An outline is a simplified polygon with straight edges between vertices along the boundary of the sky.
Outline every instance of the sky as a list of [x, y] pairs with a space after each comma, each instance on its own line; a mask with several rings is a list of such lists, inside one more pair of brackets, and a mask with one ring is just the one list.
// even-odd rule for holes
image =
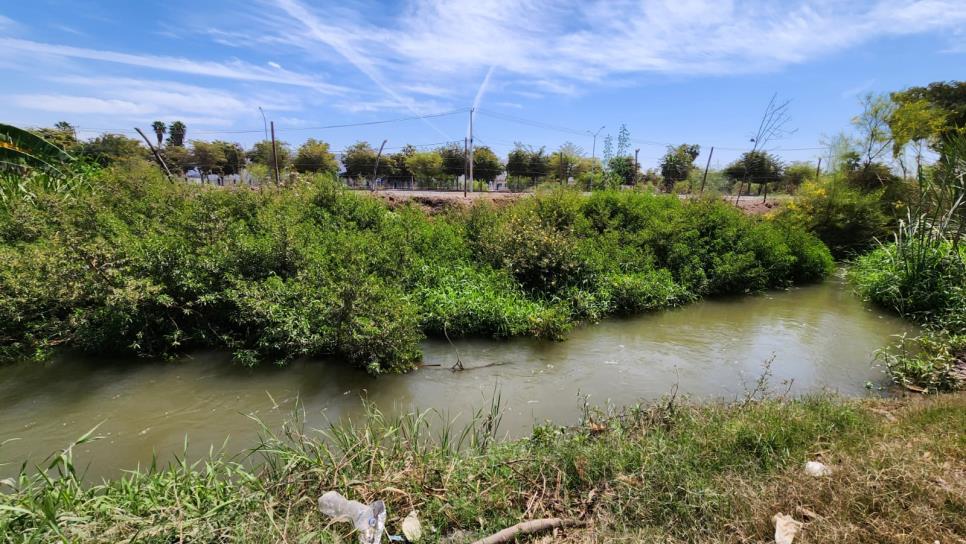
[[[278, 138], [296, 146], [307, 138], [324, 139], [337, 151], [361, 139], [391, 151], [408, 144], [429, 148], [467, 136], [470, 108], [475, 106], [474, 139], [504, 157], [516, 141], [552, 150], [568, 140], [600, 157], [604, 137], [626, 124], [643, 168], [656, 166], [667, 144], [701, 144], [700, 163], [715, 145], [712, 167], [724, 165], [746, 149], [771, 96], [790, 101], [788, 133], [768, 147], [786, 161], [814, 161], [828, 137], [848, 129], [862, 96], [966, 76], [966, 0], [775, 1], [683, 0], [656, 1], [478, 0], [405, 0], [392, 2], [295, 0], [207, 1], [155, 0], [0, 0], [0, 121], [26, 127], [49, 126], [62, 119], [76, 125], [82, 138], [108, 131], [133, 135], [135, 126], [148, 130], [153, 120], [185, 122], [189, 139], [223, 139], [248, 145], [265, 137], [262, 113], [275, 124]], [[603, 125], [595, 147], [592, 135]]]

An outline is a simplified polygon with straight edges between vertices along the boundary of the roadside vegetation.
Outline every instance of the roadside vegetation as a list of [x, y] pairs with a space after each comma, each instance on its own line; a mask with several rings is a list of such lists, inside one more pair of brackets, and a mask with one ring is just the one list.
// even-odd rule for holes
[[[418, 510], [425, 542], [468, 542], [529, 518], [560, 517], [579, 524], [553, 537], [556, 543], [610, 540], [641, 542], [769, 542], [774, 534], [771, 516], [782, 511], [806, 522], [802, 542], [952, 542], [966, 534], [966, 447], [966, 398], [961, 394], [924, 399], [848, 401], [827, 397], [809, 397], [796, 400], [763, 400], [755, 395], [733, 404], [689, 404], [670, 397], [658, 404], [622, 409], [588, 409], [577, 426], [541, 425], [523, 440], [498, 440], [499, 408], [481, 414], [466, 428], [438, 427], [440, 415], [428, 413], [390, 418], [373, 409], [360, 424], [334, 424], [324, 431], [308, 431], [296, 420], [276, 432], [265, 428], [262, 443], [244, 456], [217, 456], [191, 463], [181, 459], [168, 467], [152, 466], [100, 484], [88, 485], [73, 458], [73, 445], [49, 460], [42, 475], [30, 470], [0, 484], [0, 540], [7, 542], [351, 542], [347, 524], [329, 524], [314, 503], [325, 490], [337, 490], [353, 500], [387, 502], [387, 532], [399, 533], [401, 520], [411, 511]], [[802, 467], [809, 460], [819, 460], [832, 468], [830, 476], [809, 477]], [[78, 442], [95, 439], [96, 431]]]

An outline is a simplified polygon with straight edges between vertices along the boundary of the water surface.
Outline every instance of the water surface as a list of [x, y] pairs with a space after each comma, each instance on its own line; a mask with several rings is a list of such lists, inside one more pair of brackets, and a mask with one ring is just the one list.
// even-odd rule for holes
[[454, 417], [488, 405], [494, 391], [499, 390], [505, 412], [502, 429], [514, 435], [527, 432], [535, 421], [573, 422], [579, 414], [579, 395], [589, 395], [592, 403], [628, 404], [658, 398], [673, 389], [699, 399], [734, 398], [753, 386], [766, 361], [771, 359], [772, 388], [797, 394], [828, 389], [847, 395], [864, 395], [866, 382], [883, 383], [884, 375], [874, 364], [873, 352], [891, 341], [891, 335], [913, 330], [913, 326], [859, 301], [838, 278], [821, 284], [753, 296], [703, 301], [681, 308], [628, 319], [613, 319], [575, 329], [563, 343], [523, 339], [504, 341], [481, 339], [456, 341], [455, 346], [469, 371], [448, 371], [456, 360], [454, 347], [442, 340], [424, 343], [425, 363], [441, 365], [406, 374], [373, 378], [333, 360], [299, 361], [286, 367], [241, 368], [222, 353], [198, 353], [173, 363], [66, 356], [45, 364], [29, 363], [0, 367], [0, 442], [13, 439], [0, 447], [0, 477], [10, 476], [25, 458], [37, 463], [99, 423], [98, 441], [78, 447], [75, 456], [91, 478], [117, 475], [119, 470], [147, 464], [155, 452], [163, 461], [182, 451], [187, 434], [190, 456], [203, 456], [212, 445], [237, 453], [255, 443], [258, 428], [251, 416], [273, 426], [290, 416], [297, 400], [303, 405], [309, 426], [324, 426], [326, 419], [359, 416], [362, 395], [387, 412], [435, 408]]

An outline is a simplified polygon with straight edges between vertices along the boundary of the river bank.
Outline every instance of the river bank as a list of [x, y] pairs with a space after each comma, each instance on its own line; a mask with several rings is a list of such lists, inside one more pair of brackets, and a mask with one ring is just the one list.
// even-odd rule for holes
[[[428, 541], [466, 542], [526, 519], [555, 516], [578, 521], [584, 526], [558, 534], [553, 541], [716, 542], [769, 541], [774, 531], [770, 519], [779, 510], [807, 523], [800, 542], [954, 542], [966, 535], [966, 446], [966, 395], [886, 400], [846, 400], [830, 397], [760, 400], [753, 391], [737, 403], [691, 405], [669, 396], [659, 403], [612, 411], [587, 410], [573, 426], [541, 425], [523, 440], [497, 441], [499, 411], [481, 414], [465, 431], [429, 435], [425, 416], [388, 417], [374, 410], [355, 425], [331, 426], [322, 434], [292, 422], [273, 434], [266, 428], [262, 443], [248, 458], [215, 458], [142, 471], [93, 486], [81, 483], [69, 449], [52, 463], [53, 479], [26, 476], [4, 481], [0, 502], [0, 534], [5, 542], [32, 542], [56, 539], [82, 542], [229, 542], [349, 541], [344, 525], [328, 525], [314, 503], [323, 490], [336, 489], [352, 499], [387, 501], [387, 530], [398, 534], [401, 519], [417, 509]], [[803, 463], [817, 459], [832, 467], [832, 476], [817, 478], [804, 474]]]
[[[474, 338], [423, 341], [424, 367], [413, 372], [373, 377], [336, 359], [300, 359], [281, 367], [272, 365], [250, 368], [234, 364], [226, 351], [199, 351], [170, 362], [64, 353], [48, 363], [28, 362], [0, 367], [0, 436], [11, 440], [0, 449], [0, 479], [15, 475], [22, 461], [32, 465], [97, 425], [103, 439], [76, 447], [74, 455], [89, 481], [118, 477], [124, 470], [148, 465], [154, 456], [163, 464], [183, 454], [187, 436], [189, 459], [205, 456], [211, 447], [235, 454], [258, 444], [258, 428], [251, 424], [250, 415], [273, 427], [281, 426], [298, 401], [310, 427], [324, 427], [328, 421], [364, 417], [363, 399], [390, 416], [432, 408], [461, 423], [498, 393], [504, 410], [501, 429], [514, 439], [528, 435], [534, 425], [548, 420], [565, 423], [579, 418], [581, 398], [589, 396], [591, 402], [621, 405], [654, 401], [673, 389], [695, 401], [734, 401], [767, 368], [776, 389], [797, 396], [831, 391], [850, 398], [868, 395], [867, 384], [875, 389], [886, 386], [888, 377], [878, 365], [873, 352], [894, 342], [894, 335], [918, 333], [915, 326], [862, 302], [838, 275], [822, 283], [750, 295], [711, 298], [670, 310], [631, 317], [613, 318], [575, 328], [564, 342], [524, 338], [501, 340]], [[452, 372], [458, 355], [466, 371]]]

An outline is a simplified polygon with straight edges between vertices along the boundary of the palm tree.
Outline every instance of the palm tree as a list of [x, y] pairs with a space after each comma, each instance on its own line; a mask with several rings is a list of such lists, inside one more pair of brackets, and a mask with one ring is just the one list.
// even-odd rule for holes
[[176, 121], [171, 124], [169, 131], [169, 144], [173, 146], [182, 147], [184, 146], [186, 131], [186, 125], [180, 121]]
[[162, 147], [163, 139], [164, 135], [167, 131], [167, 127], [165, 123], [161, 121], [156, 121], [152, 123], [152, 127], [156, 135], [157, 139], [158, 147]]

